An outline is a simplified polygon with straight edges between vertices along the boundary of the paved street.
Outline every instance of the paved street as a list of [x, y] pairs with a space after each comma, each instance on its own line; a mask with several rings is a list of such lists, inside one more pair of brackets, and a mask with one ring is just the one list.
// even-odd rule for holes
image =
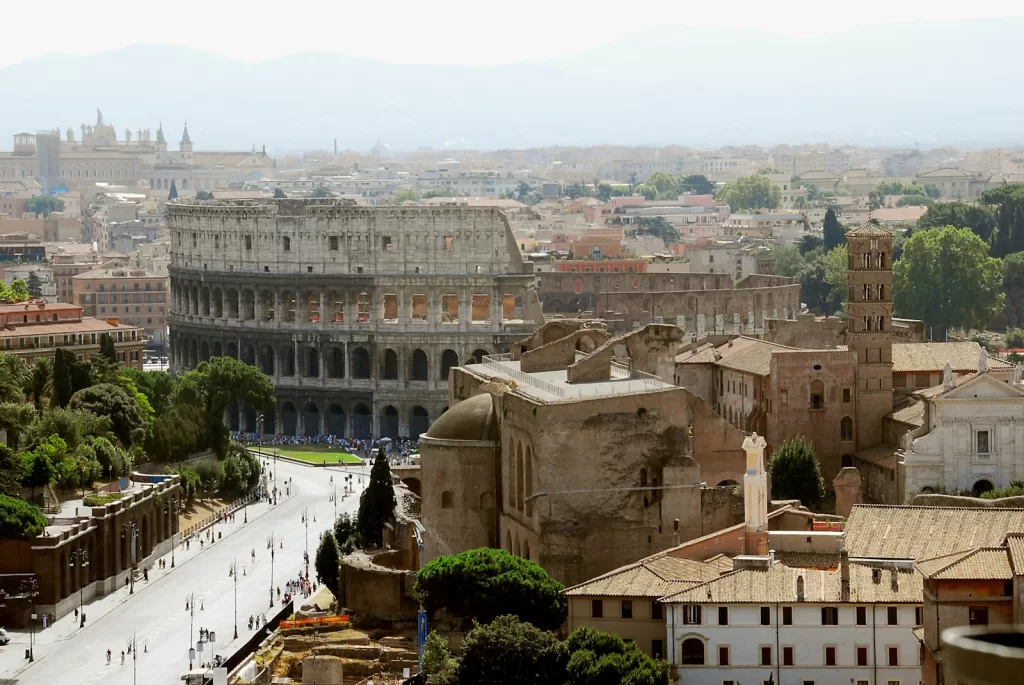
[[[301, 521], [304, 506], [316, 514], [316, 522], [310, 520], [308, 532], [311, 577], [315, 577], [313, 563], [320, 532], [332, 526], [335, 507], [329, 500], [332, 474], [340, 493], [344, 470], [314, 468], [281, 462], [274, 481], [281, 490], [286, 478], [293, 478], [291, 496], [272, 507], [261, 503], [248, 508], [249, 523], [244, 525], [241, 511], [233, 524], [219, 524], [214, 528], [223, 534], [223, 539], [201, 550], [196, 540], [186, 552], [183, 544], [175, 554], [176, 568], [171, 569], [168, 554], [166, 571], [151, 570], [149, 582], [137, 582], [133, 596], [123, 589], [86, 606], [87, 626], [80, 630], [72, 614], [58, 621], [55, 627], [36, 633], [35, 662], [29, 666], [24, 654], [30, 640], [27, 632], [12, 632], [12, 643], [0, 652], [0, 681], [23, 684], [78, 683], [133, 683], [133, 661], [128, 655], [123, 666], [119, 658], [133, 632], [149, 643], [135, 662], [139, 684], [176, 684], [188, 667], [190, 615], [185, 609], [186, 595], [193, 592], [204, 600], [195, 612], [192, 642], [196, 642], [200, 626], [216, 632], [216, 645], [196, 660], [212, 661], [213, 654], [228, 655], [251, 634], [247, 621], [251, 614], [270, 613], [271, 560], [266, 541], [271, 532], [283, 539], [283, 549], [277, 548], [273, 566], [273, 585], [281, 588], [302, 569], [306, 530]], [[234, 580], [228, 576], [232, 559], [247, 569], [237, 580], [239, 641], [232, 640], [234, 628]], [[356, 511], [360, 489], [357, 484], [356, 493], [338, 501], [337, 513]], [[366, 484], [369, 466], [348, 469], [351, 473], [362, 473], [362, 486]], [[106, 664], [105, 653], [108, 648], [114, 653], [110, 666]], [[275, 609], [281, 606], [275, 595]], [[250, 557], [255, 548], [255, 563]]]

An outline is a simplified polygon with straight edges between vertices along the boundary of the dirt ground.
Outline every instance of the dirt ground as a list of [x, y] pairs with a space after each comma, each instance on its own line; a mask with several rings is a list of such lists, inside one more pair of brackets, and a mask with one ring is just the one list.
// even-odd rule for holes
[[179, 530], [183, 531], [193, 525], [201, 522], [227, 506], [226, 502], [216, 499], [207, 499], [202, 501], [196, 500], [192, 508], [179, 516]]

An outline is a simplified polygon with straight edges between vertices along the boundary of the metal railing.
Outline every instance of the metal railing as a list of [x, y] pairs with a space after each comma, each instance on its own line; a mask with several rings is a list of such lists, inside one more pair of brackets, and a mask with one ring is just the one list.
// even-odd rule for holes
[[530, 375], [505, 363], [512, 361], [512, 355], [508, 354], [483, 356], [483, 363], [485, 367], [499, 373], [509, 376], [518, 382], [531, 386], [560, 398], [565, 398], [564, 389], [556, 385]]

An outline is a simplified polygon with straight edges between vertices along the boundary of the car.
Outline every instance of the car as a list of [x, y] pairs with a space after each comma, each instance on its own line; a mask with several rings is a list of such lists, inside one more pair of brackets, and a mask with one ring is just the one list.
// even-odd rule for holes
[[10, 637], [8, 633], [4, 628], [0, 628], [0, 646], [4, 646], [8, 645], [10, 641]]

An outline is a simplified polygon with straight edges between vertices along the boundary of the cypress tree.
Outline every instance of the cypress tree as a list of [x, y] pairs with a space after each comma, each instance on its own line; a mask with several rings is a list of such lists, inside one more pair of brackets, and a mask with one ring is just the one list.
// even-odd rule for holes
[[68, 404], [73, 393], [69, 369], [63, 348], [57, 348], [55, 352], [53, 370], [53, 403], [55, 407], [65, 408]]
[[171, 183], [168, 196], [168, 200], [175, 200], [178, 196], [178, 192], [174, 180], [172, 180]]
[[1011, 253], [1011, 222], [1010, 209], [1005, 199], [999, 207], [997, 214], [997, 225], [991, 250], [993, 256], [1001, 258]]
[[116, 351], [113, 339], [109, 334], [105, 333], [101, 335], [100, 342], [100, 355], [113, 364], [117, 363]]
[[826, 253], [835, 247], [846, 242], [844, 233], [835, 213], [834, 209], [830, 207], [825, 214], [823, 221], [823, 234], [824, 250]]
[[383, 525], [393, 518], [396, 504], [388, 461], [382, 448], [380, 448], [373, 464], [367, 489], [362, 493], [359, 506], [358, 527], [361, 538], [367, 546], [380, 546], [382, 542]]

